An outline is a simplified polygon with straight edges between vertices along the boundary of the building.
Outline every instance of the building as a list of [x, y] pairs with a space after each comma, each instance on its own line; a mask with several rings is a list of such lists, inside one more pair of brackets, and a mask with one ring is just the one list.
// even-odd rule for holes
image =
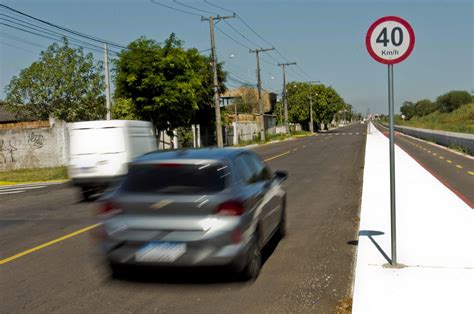
[[[241, 87], [237, 88], [228, 90], [220, 96], [222, 106], [230, 106], [234, 105], [237, 100], [242, 100], [247, 102], [251, 104], [253, 108], [252, 113], [259, 113], [258, 102], [258, 92], [257, 88], [251, 87]], [[271, 113], [276, 106], [277, 98], [277, 94], [268, 92], [262, 89], [262, 93], [263, 109], [264, 113]]]

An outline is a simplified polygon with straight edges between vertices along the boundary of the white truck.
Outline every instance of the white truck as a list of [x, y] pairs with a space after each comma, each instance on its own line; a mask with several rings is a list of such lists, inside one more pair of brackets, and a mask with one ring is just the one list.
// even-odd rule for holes
[[69, 153], [68, 174], [73, 184], [81, 188], [84, 200], [89, 200], [92, 195], [116, 182], [123, 176], [127, 174], [129, 164], [134, 158], [151, 151], [157, 150], [157, 141], [153, 131], [153, 127], [150, 122], [142, 121], [112, 120], [78, 122], [68, 124], [69, 144]]

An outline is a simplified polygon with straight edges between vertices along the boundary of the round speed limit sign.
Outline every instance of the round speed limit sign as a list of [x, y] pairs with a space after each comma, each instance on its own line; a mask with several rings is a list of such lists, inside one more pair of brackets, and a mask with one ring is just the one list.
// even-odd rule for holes
[[366, 36], [366, 46], [369, 53], [376, 61], [385, 64], [396, 64], [406, 59], [410, 55], [413, 50], [415, 42], [415, 35], [413, 29], [407, 21], [399, 17], [393, 16], [388, 16], [379, 19], [372, 24], [369, 29]]

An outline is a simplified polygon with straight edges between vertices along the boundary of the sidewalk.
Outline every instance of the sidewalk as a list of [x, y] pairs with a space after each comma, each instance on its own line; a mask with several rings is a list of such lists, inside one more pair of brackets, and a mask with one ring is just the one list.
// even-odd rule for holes
[[383, 267], [391, 257], [390, 224], [389, 147], [387, 138], [372, 126], [367, 138], [358, 248], [353, 299], [353, 313], [474, 313], [473, 295], [474, 291], [474, 211], [401, 149], [396, 147], [396, 156], [397, 250], [398, 262], [407, 266], [399, 269]]

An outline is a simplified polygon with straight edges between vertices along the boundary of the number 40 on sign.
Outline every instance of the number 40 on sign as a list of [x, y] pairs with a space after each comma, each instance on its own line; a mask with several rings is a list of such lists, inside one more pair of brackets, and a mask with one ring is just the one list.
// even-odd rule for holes
[[415, 44], [415, 36], [412, 28], [407, 21], [399, 17], [393, 16], [388, 16], [379, 19], [371, 25], [367, 33], [366, 40], [367, 49], [370, 55], [377, 61], [384, 64], [396, 64], [406, 59], [411, 53]]

